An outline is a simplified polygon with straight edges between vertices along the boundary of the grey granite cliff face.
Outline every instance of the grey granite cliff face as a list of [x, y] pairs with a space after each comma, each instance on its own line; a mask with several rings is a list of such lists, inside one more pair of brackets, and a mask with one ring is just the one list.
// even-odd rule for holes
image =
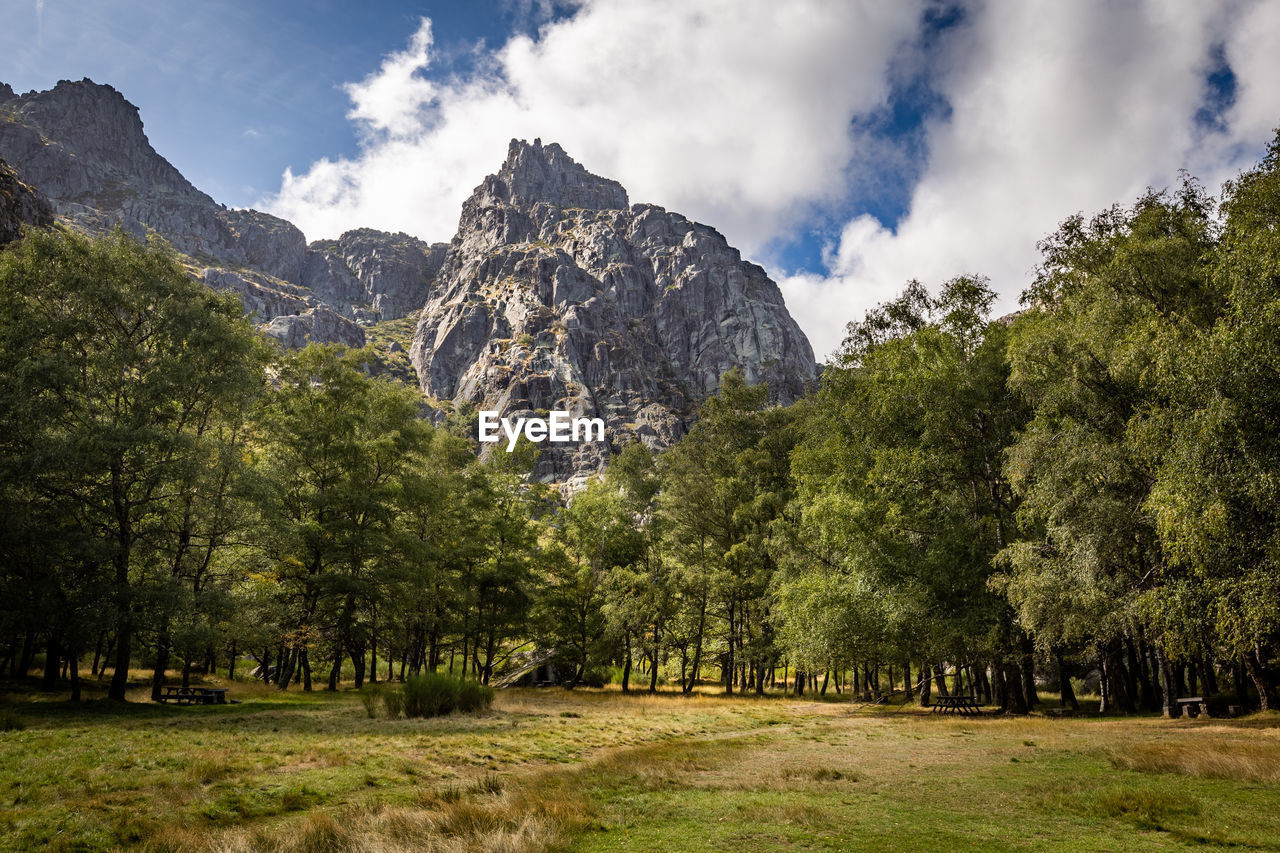
[[4, 160], [0, 159], [0, 247], [18, 238], [24, 225], [45, 226], [52, 224], [53, 218], [51, 205], [43, 195], [21, 181], [14, 170]]
[[136, 108], [112, 87], [87, 81], [60, 81], [52, 90], [19, 95], [0, 82], [0, 156], [10, 161], [23, 181], [47, 194], [58, 217], [71, 226], [96, 233], [119, 225], [140, 238], [154, 231], [186, 256], [192, 273], [215, 287], [238, 292], [265, 332], [292, 346], [311, 340], [361, 345], [366, 340], [360, 324], [401, 317], [422, 307], [446, 247], [430, 246], [406, 235], [361, 229], [325, 244], [307, 245], [302, 232], [286, 220], [256, 211], [227, 209], [193, 186], [149, 144]]
[[[665, 447], [685, 433], [699, 402], [715, 392], [724, 373], [738, 366], [750, 383], [767, 382], [773, 399], [784, 404], [796, 400], [817, 374], [810, 344], [787, 311], [778, 288], [760, 267], [747, 262], [713, 229], [652, 205], [630, 205], [621, 184], [588, 173], [557, 145], [512, 141], [503, 169], [483, 181], [463, 207], [461, 219], [415, 333], [411, 354], [424, 393], [517, 418], [562, 408], [577, 416], [604, 417], [611, 445], [639, 440], [654, 448]], [[605, 443], [546, 445], [538, 475], [572, 485], [605, 465], [609, 452]]]
[[87, 82], [60, 81], [52, 90], [8, 98], [1, 90], [0, 154], [17, 167], [24, 180], [40, 188], [51, 200], [59, 217], [93, 230], [115, 222], [141, 237], [150, 229], [164, 236], [178, 251], [195, 257], [208, 256], [228, 263], [252, 267], [284, 281], [298, 283], [306, 247], [302, 232], [286, 221], [255, 211], [226, 210], [193, 186], [150, 146], [136, 108], [111, 87]]
[[429, 244], [404, 233], [392, 234], [363, 227], [346, 232], [338, 240], [316, 241], [308, 247], [301, 282], [328, 304], [352, 319], [371, 321], [397, 319], [419, 310], [426, 301], [433, 281], [441, 267], [448, 244]]

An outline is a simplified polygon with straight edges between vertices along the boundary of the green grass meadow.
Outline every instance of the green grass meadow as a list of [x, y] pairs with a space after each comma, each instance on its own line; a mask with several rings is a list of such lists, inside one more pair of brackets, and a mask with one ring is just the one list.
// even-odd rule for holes
[[370, 718], [356, 691], [303, 694], [235, 682], [232, 705], [181, 707], [132, 702], [122, 706], [94, 698], [78, 705], [19, 689], [9, 690], [0, 723], [0, 850], [410, 851], [523, 850], [1150, 850], [1222, 847], [1280, 851], [1280, 715], [1204, 721], [1133, 717], [942, 717], [907, 708], [863, 707], [830, 695], [826, 699], [622, 694], [616, 690], [501, 690], [491, 711], [427, 719]]

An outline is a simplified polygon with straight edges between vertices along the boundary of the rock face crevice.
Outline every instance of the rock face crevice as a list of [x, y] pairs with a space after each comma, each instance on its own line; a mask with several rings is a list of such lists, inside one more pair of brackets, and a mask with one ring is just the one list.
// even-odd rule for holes
[[605, 464], [610, 447], [637, 439], [656, 449], [667, 446], [686, 431], [699, 403], [715, 392], [725, 372], [738, 367], [750, 383], [767, 382], [774, 401], [788, 404], [801, 396], [817, 374], [811, 346], [787, 311], [778, 288], [761, 267], [745, 261], [716, 230], [650, 204], [630, 205], [621, 184], [589, 173], [557, 145], [513, 140], [501, 170], [485, 179], [464, 204], [457, 233], [446, 252], [430, 298], [420, 316], [410, 354], [424, 392], [438, 398], [498, 411], [507, 417], [538, 416], [554, 409], [606, 420], [608, 444], [546, 445], [538, 475], [557, 482], [581, 480]]

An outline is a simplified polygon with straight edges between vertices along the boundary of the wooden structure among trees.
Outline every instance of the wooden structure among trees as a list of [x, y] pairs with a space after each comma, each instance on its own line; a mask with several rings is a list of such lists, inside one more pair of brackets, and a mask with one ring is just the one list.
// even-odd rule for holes
[[213, 688], [170, 686], [164, 688], [159, 697], [159, 701], [167, 703], [172, 702], [179, 704], [227, 704], [227, 688]]
[[932, 713], [953, 713], [967, 715], [981, 715], [982, 711], [974, 696], [960, 695], [938, 696], [932, 704]]

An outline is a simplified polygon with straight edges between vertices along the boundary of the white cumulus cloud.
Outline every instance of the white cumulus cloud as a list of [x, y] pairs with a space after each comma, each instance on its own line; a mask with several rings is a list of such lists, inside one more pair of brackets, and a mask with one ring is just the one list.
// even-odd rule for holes
[[[959, 273], [985, 273], [1001, 293], [1000, 309], [1013, 309], [1039, 258], [1034, 245], [1068, 215], [1130, 201], [1148, 186], [1167, 186], [1187, 167], [1212, 187], [1255, 160], [1280, 117], [1280, 55], [1272, 44], [1280, 26], [1280, 2], [982, 0], [965, 5], [961, 22], [931, 41], [932, 56], [919, 55], [923, 15], [932, 3], [841, 0], [584, 0], [569, 17], [543, 25], [536, 38], [518, 34], [496, 49], [478, 47], [473, 70], [457, 76], [430, 75], [434, 45], [428, 20], [370, 76], [346, 87], [361, 142], [358, 157], [322, 160], [284, 176], [281, 189], [261, 205], [296, 222], [313, 240], [361, 225], [408, 232], [433, 241], [451, 237], [461, 203], [485, 175], [496, 170], [512, 137], [557, 141], [589, 169], [623, 182], [634, 200], [658, 203], [713, 225], [749, 255], [766, 261], [770, 241], [790, 240], [822, 210], [857, 208], [858, 196], [907, 177], [914, 182], [904, 216], [891, 230], [867, 215], [844, 222], [827, 253], [824, 274], [778, 275], [788, 304], [821, 358], [838, 347], [845, 323], [917, 277], [932, 287]], [[894, 150], [892, 140], [851, 122], [885, 107], [896, 74], [923, 67], [948, 109], [927, 119], [920, 150]], [[1235, 99], [1214, 129], [1197, 123], [1215, 58], [1225, 59], [1236, 75]]]
[[[1196, 173], [1211, 190], [1255, 160], [1280, 118], [1280, 54], [1274, 50], [1273, 35], [1280, 31], [1280, 4], [1229, 4], [1160, 0], [1120, 4], [1099, 0], [1059, 3], [989, 0], [947, 42], [946, 72], [937, 83], [952, 109], [949, 119], [929, 126], [929, 159], [905, 217], [892, 231], [866, 216], [845, 225], [829, 276], [800, 275], [781, 282], [789, 305], [821, 356], [833, 352], [841, 340], [844, 322], [899, 292], [906, 281], [915, 277], [933, 287], [960, 273], [986, 274], [1001, 295], [998, 308], [1012, 311], [1039, 258], [1035, 245], [1072, 212], [1094, 213], [1116, 202], [1129, 203], [1148, 187], [1172, 186], [1181, 167]], [[1224, 115], [1225, 131], [1205, 131], [1194, 118], [1208, 97], [1205, 80], [1217, 45], [1238, 79], [1236, 102]]]
[[744, 249], [753, 250], [807, 216], [811, 205], [841, 196], [840, 172], [855, 154], [850, 117], [882, 105], [889, 92], [885, 72], [892, 57], [917, 30], [921, 2], [882, 3], [877, 0], [588, 0], [569, 18], [543, 26], [537, 39], [519, 35], [480, 59], [478, 71], [436, 82], [424, 75], [432, 63], [432, 30], [426, 19], [405, 49], [388, 56], [373, 75], [346, 88], [361, 135], [361, 153], [353, 159], [321, 160], [300, 173], [286, 172], [281, 189], [262, 206], [297, 223], [310, 238], [327, 237], [358, 225], [407, 231], [435, 241], [452, 237], [460, 204], [485, 175], [497, 170], [512, 137], [557, 141], [590, 170], [622, 181], [634, 200], [661, 204], [718, 227]]

